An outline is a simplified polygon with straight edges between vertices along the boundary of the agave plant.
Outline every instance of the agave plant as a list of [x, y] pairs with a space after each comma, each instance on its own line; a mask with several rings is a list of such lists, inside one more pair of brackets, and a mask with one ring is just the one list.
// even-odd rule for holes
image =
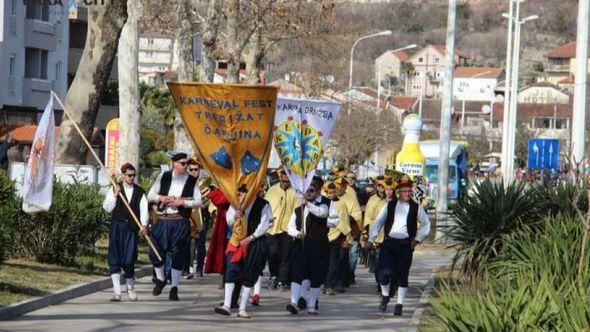
[[514, 182], [505, 187], [500, 183], [487, 180], [472, 185], [473, 195], [464, 195], [452, 208], [450, 214], [452, 223], [443, 230], [450, 240], [454, 242], [453, 246], [457, 249], [454, 259], [454, 265], [462, 259], [462, 271], [471, 275], [477, 275], [481, 267], [485, 266], [487, 262], [498, 256], [502, 247], [503, 238], [526, 225], [535, 225], [541, 218], [541, 208], [532, 191], [527, 189], [524, 185]]
[[573, 217], [577, 216], [576, 211], [576, 207], [581, 211], [588, 211], [588, 196], [586, 195], [587, 185], [585, 181], [578, 184], [572, 181], [553, 183], [549, 181], [544, 181], [543, 183], [534, 187], [534, 194], [536, 198], [542, 205], [546, 214], [554, 216], [561, 214], [568, 217]]

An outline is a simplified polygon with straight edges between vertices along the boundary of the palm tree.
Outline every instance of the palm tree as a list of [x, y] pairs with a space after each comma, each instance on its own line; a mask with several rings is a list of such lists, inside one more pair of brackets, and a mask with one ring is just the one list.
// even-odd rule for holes
[[160, 134], [166, 143], [166, 147], [170, 149], [173, 148], [174, 140], [174, 123], [176, 110], [176, 106], [169, 90], [164, 88], [142, 86], [141, 107], [143, 111], [142, 123], [142, 127], [154, 130], [155, 131]]

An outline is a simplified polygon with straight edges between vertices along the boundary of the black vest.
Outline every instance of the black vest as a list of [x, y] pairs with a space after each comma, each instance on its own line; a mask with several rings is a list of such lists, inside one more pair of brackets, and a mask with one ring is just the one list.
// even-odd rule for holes
[[[140, 219], [140, 203], [142, 198], [145, 193], [137, 184], [133, 184], [133, 193], [131, 198], [126, 197], [123, 182], [117, 183], [121, 189], [121, 194], [125, 198], [135, 214]], [[131, 224], [134, 228], [138, 228], [136, 224], [133, 220], [132, 216], [118, 195], [115, 207], [111, 213], [111, 219], [114, 221], [121, 221], [125, 220]]]
[[[172, 171], [168, 171], [163, 173], [160, 183], [160, 190], [158, 194], [161, 196], [168, 196], [169, 191], [171, 186], [172, 176]], [[195, 187], [197, 180], [195, 177], [189, 175], [186, 181], [182, 191], [181, 197], [188, 198], [193, 198], [194, 187]], [[186, 218], [189, 218], [192, 211], [192, 209], [181, 206], [178, 207], [179, 214]]]
[[[410, 239], [415, 239], [417, 231], [417, 226], [418, 204], [411, 200], [409, 202], [410, 207], [407, 218], [407, 228], [408, 234]], [[385, 233], [386, 239], [390, 232], [394, 222], [395, 212], [395, 208], [398, 201], [394, 200], [387, 203], [387, 218], [385, 224]]]
[[[327, 225], [327, 218], [320, 218], [316, 216], [309, 212], [306, 219], [306, 239], [310, 239], [324, 241], [328, 242], [328, 235], [329, 229]], [[295, 222], [298, 231], [302, 231], [302, 225], [301, 218], [302, 220], [301, 205], [295, 209], [296, 218]], [[329, 209], [331, 201], [327, 197], [321, 196], [321, 202], [314, 202], [313, 204], [317, 206], [326, 205]]]
[[262, 211], [268, 202], [261, 198], [257, 197], [253, 204], [248, 217], [247, 232], [247, 236], [252, 235], [260, 223], [262, 215]]

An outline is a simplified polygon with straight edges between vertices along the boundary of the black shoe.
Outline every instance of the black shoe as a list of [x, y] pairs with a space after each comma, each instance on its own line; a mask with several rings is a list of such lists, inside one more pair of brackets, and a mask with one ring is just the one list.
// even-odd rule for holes
[[179, 300], [178, 293], [178, 288], [176, 287], [172, 287], [169, 294], [169, 300], [172, 301], [177, 301]]
[[290, 303], [286, 306], [286, 310], [290, 312], [292, 314], [297, 314], [298, 312], [298, 311], [295, 305]]
[[386, 296], [382, 296], [381, 303], [380, 301], [379, 309], [381, 312], [385, 312], [387, 308], [387, 304], [389, 303], [389, 297]]
[[230, 310], [222, 304], [214, 308], [216, 313], [223, 315], [230, 316], [231, 314]]
[[307, 304], [306, 300], [302, 297], [298, 299], [297, 308], [298, 306], [299, 310], [303, 310], [307, 309]]
[[402, 314], [403, 306], [400, 304], [396, 304], [394, 310], [394, 316], [402, 316]]
[[155, 286], [153, 290], [153, 295], [155, 296], [159, 296], [166, 285], [166, 283], [165, 281], [161, 281], [158, 279], [156, 279], [155, 284]]

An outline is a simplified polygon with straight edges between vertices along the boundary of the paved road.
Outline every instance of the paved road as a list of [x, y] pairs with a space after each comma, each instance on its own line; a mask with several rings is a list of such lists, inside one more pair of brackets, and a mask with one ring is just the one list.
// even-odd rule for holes
[[403, 330], [409, 323], [422, 291], [433, 269], [449, 264], [452, 253], [447, 250], [437, 250], [430, 249], [416, 252], [410, 278], [410, 286], [402, 318], [392, 318], [392, 305], [386, 314], [382, 314], [377, 311], [378, 297], [375, 293], [374, 279], [363, 266], [358, 268], [356, 285], [348, 289], [346, 293], [333, 296], [321, 295], [320, 300], [320, 315], [314, 316], [303, 313], [294, 316], [286, 312], [284, 308], [289, 298], [289, 292], [267, 290], [263, 288], [261, 306], [248, 308], [254, 317], [249, 320], [237, 318], [235, 314], [230, 317], [214, 314], [213, 307], [222, 300], [222, 294], [218, 287], [218, 276], [212, 276], [190, 281], [182, 280], [179, 290], [180, 302], [171, 302], [167, 300], [168, 286], [160, 297], [152, 297], [151, 292], [152, 286], [150, 278], [139, 279], [137, 285], [140, 302], [132, 302], [110, 303], [111, 289], [68, 301], [62, 304], [45, 308], [11, 321], [0, 322], [0, 329], [11, 331], [201, 331], [230, 331], [238, 328], [259, 331], [298, 331], [354, 331], [365, 330], [380, 331]]

